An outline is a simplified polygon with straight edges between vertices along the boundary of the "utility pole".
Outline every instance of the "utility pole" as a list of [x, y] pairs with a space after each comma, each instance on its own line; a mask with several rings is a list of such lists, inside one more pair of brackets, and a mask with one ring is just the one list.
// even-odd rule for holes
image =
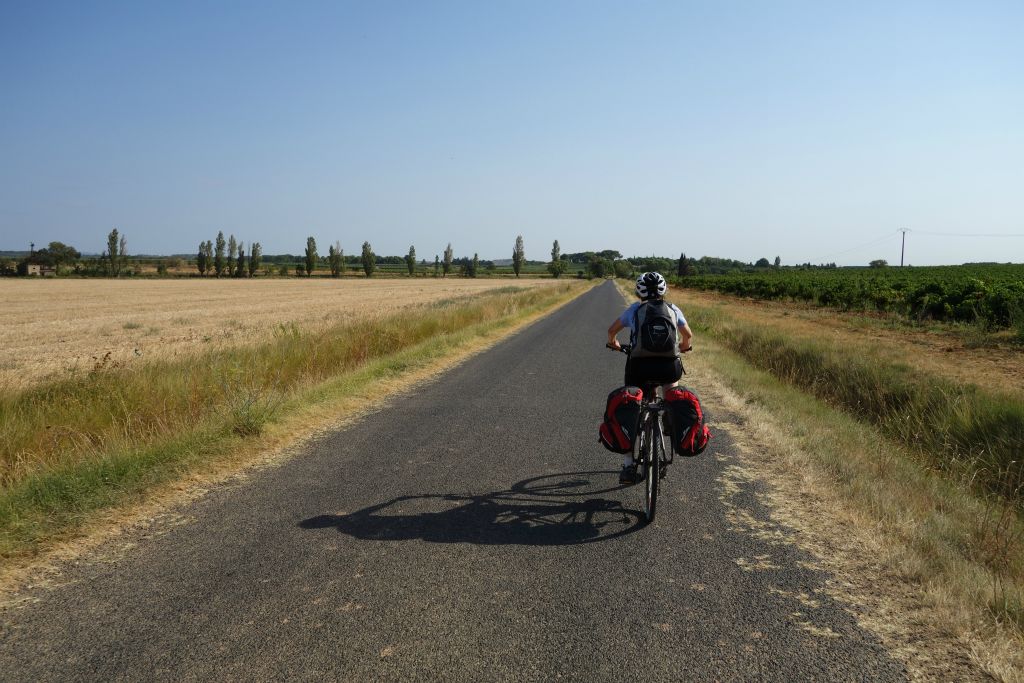
[[900, 267], [902, 268], [904, 265], [905, 241], [905, 237], [908, 230], [906, 229], [901, 229], [902, 236], [901, 251], [901, 258]]

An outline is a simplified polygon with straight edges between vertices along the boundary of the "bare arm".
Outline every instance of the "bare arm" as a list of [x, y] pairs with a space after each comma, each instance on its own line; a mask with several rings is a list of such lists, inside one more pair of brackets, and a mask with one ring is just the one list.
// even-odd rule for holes
[[617, 318], [608, 329], [608, 344], [616, 349], [621, 349], [621, 345], [616, 337], [617, 333], [626, 327]]
[[679, 327], [679, 348], [681, 352], [689, 351], [692, 345], [693, 332], [687, 323]]

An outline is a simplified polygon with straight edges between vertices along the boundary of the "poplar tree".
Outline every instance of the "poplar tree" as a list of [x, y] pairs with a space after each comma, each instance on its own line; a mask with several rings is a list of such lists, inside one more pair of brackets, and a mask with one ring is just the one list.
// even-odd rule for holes
[[233, 234], [231, 234], [228, 241], [228, 267], [229, 273], [233, 262], [234, 262], [237, 250], [237, 243], [235, 238]]
[[108, 234], [106, 258], [108, 274], [113, 277], [117, 277], [120, 270], [120, 261], [118, 253], [119, 241], [119, 234], [116, 228]]
[[219, 231], [217, 236], [215, 245], [214, 268], [215, 275], [219, 278], [223, 273], [225, 265], [225, 241], [222, 231]]
[[438, 277], [440, 269], [440, 260], [438, 255], [435, 255], [435, 258], [433, 274], [434, 278]]
[[317, 247], [316, 242], [314, 237], [310, 236], [307, 240], [305, 251], [305, 271], [307, 276], [311, 276], [315, 268], [318, 258]]
[[119, 240], [117, 258], [118, 264], [118, 274], [120, 274], [121, 270], [126, 268], [127, 264], [127, 244], [125, 235], [121, 233]]
[[525, 261], [524, 243], [522, 235], [518, 235], [516, 239], [512, 259], [513, 265], [513, 269], [517, 278], [519, 277], [523, 265]]
[[415, 247], [411, 245], [408, 253], [405, 259], [409, 275], [412, 276], [414, 275], [416, 263], [416, 256]]
[[449, 242], [444, 252], [443, 269], [443, 275], [447, 276], [451, 270], [453, 259], [453, 252], [451, 244]]
[[329, 254], [328, 258], [332, 277], [340, 277], [343, 267], [343, 254], [340, 248], [340, 243], [336, 242], [335, 244], [329, 246]]
[[566, 264], [561, 258], [559, 240], [554, 240], [551, 252], [551, 261], [548, 266], [548, 270], [554, 278], [559, 278], [566, 268]]
[[237, 246], [237, 260], [235, 268], [234, 277], [239, 278], [247, 276], [247, 271], [244, 250], [244, 243], [239, 242]]
[[254, 277], [260, 266], [262, 255], [262, 248], [260, 242], [254, 242], [251, 247], [248, 267], [249, 275], [250, 277]]
[[200, 241], [196, 262], [197, 268], [201, 276], [204, 276], [210, 266], [206, 258], [205, 247], [207, 243]]

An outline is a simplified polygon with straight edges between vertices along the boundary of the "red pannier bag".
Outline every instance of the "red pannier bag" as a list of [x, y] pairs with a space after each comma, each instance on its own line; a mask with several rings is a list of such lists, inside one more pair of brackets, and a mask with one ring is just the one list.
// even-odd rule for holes
[[704, 451], [711, 437], [710, 430], [704, 422], [704, 414], [698, 397], [693, 391], [685, 387], [673, 387], [666, 390], [664, 398], [667, 408], [667, 416], [671, 424], [672, 442], [674, 452], [681, 456], [690, 457], [698, 455]]
[[641, 402], [643, 394], [639, 387], [631, 386], [625, 386], [612, 391], [608, 396], [604, 418], [599, 430], [599, 440], [607, 449], [620, 454], [631, 452], [638, 430]]

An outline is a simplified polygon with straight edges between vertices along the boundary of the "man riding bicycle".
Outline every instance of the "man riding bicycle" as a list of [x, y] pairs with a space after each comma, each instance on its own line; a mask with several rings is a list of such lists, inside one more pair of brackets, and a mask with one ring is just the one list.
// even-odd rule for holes
[[[678, 384], [683, 372], [680, 354], [690, 350], [693, 334], [681, 310], [673, 304], [663, 301], [668, 286], [663, 276], [656, 272], [646, 272], [637, 277], [635, 291], [641, 301], [633, 303], [608, 327], [608, 345], [617, 350], [623, 348], [617, 339], [617, 334], [624, 329], [629, 329], [631, 350], [625, 369], [625, 384], [631, 386], [661, 385], [663, 390]], [[636, 482], [636, 465], [631, 454], [626, 453], [619, 483], [628, 484]]]

